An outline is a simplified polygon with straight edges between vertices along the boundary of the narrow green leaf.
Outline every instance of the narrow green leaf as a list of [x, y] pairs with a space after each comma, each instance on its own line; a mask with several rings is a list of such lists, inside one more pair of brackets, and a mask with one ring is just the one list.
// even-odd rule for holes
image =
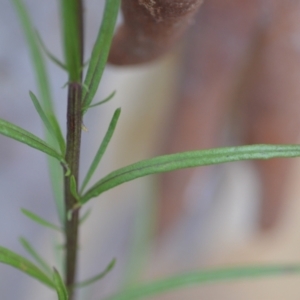
[[40, 104], [37, 98], [34, 94], [33, 92], [29, 91], [29, 94], [33, 103], [35, 108], [43, 122], [45, 127], [48, 131], [50, 133], [55, 137], [55, 134], [51, 124], [43, 110], [43, 109]]
[[54, 282], [42, 271], [27, 259], [21, 256], [6, 248], [0, 246], [0, 262], [11, 266], [16, 268], [34, 278], [38, 280], [48, 286], [52, 288], [55, 288]]
[[90, 215], [92, 211], [91, 209], [88, 209], [82, 216], [79, 221], [80, 226], [81, 225], [87, 220]]
[[112, 270], [115, 265], [116, 261], [116, 259], [113, 259], [109, 264], [104, 271], [97, 275], [89, 279], [75, 285], [77, 288], [81, 288], [92, 284], [96, 282], [97, 281], [101, 280], [103, 278]]
[[42, 101], [42, 107], [45, 114], [52, 125], [55, 129], [56, 125], [54, 123], [58, 124], [57, 120], [54, 113], [54, 107], [51, 95], [51, 91], [45, 62], [40, 47], [40, 43], [37, 35], [33, 25], [31, 22], [30, 17], [26, 8], [22, 0], [13, 0], [13, 4], [14, 3], [21, 22], [22, 27], [29, 46], [30, 54], [33, 64], [36, 79], [38, 86], [40, 97]]
[[295, 157], [300, 156], [300, 145], [253, 145], [249, 146], [231, 147], [222, 148], [218, 148], [207, 150], [192, 151], [156, 157], [148, 160], [144, 160], [117, 170], [109, 174], [100, 180], [85, 193], [81, 198], [82, 205], [92, 198], [97, 196], [106, 191], [125, 182], [133, 180], [137, 178], [153, 174], [161, 173], [186, 168], [230, 162], [243, 160], [266, 159], [284, 157]]
[[113, 91], [110, 95], [103, 100], [94, 104], [93, 104], [88, 107], [83, 107], [83, 109], [81, 110], [85, 111], [89, 109], [103, 104], [108, 102], [109, 101], [115, 96], [116, 92], [117, 91]]
[[114, 113], [114, 114], [110, 123], [107, 131], [98, 150], [90, 167], [83, 181], [82, 186], [80, 190], [80, 193], [82, 193], [89, 182], [91, 178], [98, 166], [103, 156], [112, 137], [114, 132], [121, 112], [121, 108], [118, 108]]
[[138, 287], [123, 291], [119, 294], [111, 297], [106, 300], [128, 300], [143, 299], [147, 297], [156, 295], [165, 292], [174, 290], [179, 288], [200, 285], [222, 281], [235, 280], [270, 277], [271, 276], [282, 276], [295, 274], [299, 275], [300, 271], [300, 265], [280, 265], [278, 266], [262, 266], [242, 267], [195, 272], [176, 276], [151, 283], [138, 286]]
[[37, 38], [39, 42], [42, 49], [49, 59], [55, 64], [64, 70], [68, 71], [67, 70], [67, 66], [52, 54], [47, 48], [40, 35], [38, 31], [36, 31]]
[[74, 175], [71, 175], [70, 178], [70, 189], [71, 193], [78, 202], [80, 201], [80, 196], [78, 194], [77, 189], [77, 185]]
[[26, 250], [45, 272], [47, 274], [50, 276], [52, 276], [52, 270], [44, 260], [36, 251], [33, 247], [29, 242], [28, 240], [27, 240], [23, 237], [21, 237], [20, 240], [21, 243], [25, 250]]
[[56, 121], [56, 119], [54, 119], [52, 123], [50, 121], [46, 115], [36, 96], [30, 91], [29, 93], [32, 101], [39, 115], [42, 120], [45, 127], [48, 131], [57, 141], [60, 147], [61, 153], [63, 156], [65, 152], [65, 142], [59, 127], [57, 123], [54, 129], [53, 125]]
[[120, 4], [120, 0], [106, 0], [104, 15], [102, 19], [103, 20], [93, 49], [89, 65], [85, 79], [84, 84], [87, 88], [82, 90], [83, 107], [85, 108], [89, 107], [94, 97], [100, 82], [106, 63], [108, 57], [109, 51], [113, 36], [115, 26]]
[[53, 278], [54, 284], [55, 282], [55, 287], [57, 292], [58, 300], [68, 300], [68, 296], [67, 289], [58, 271], [54, 268]]
[[43, 100], [43, 107], [45, 110], [47, 117], [49, 112], [53, 113], [53, 105], [51, 97], [50, 87], [49, 80], [44, 59], [38, 42], [36, 32], [32, 23], [31, 22], [30, 17], [26, 8], [22, 0], [12, 0], [16, 8], [21, 24], [23, 30], [29, 47], [31, 59], [32, 59], [34, 69], [37, 83], [38, 83], [39, 92], [42, 100]]
[[28, 210], [24, 209], [21, 209], [22, 213], [33, 221], [43, 226], [56, 230], [60, 232], [62, 232], [62, 229], [59, 227], [49, 222], [44, 219], [33, 213]]
[[57, 119], [54, 115], [49, 115], [49, 120], [52, 125], [52, 127], [55, 133], [55, 137], [58, 145], [60, 149], [63, 156], [65, 155], [66, 145], [63, 133]]
[[[53, 194], [55, 201], [61, 227], [62, 226], [64, 226], [65, 222], [65, 212], [64, 193], [63, 195], [64, 187], [64, 176], [65, 176], [60, 164], [54, 159], [50, 157], [48, 159], [48, 165], [51, 182], [51, 183]], [[67, 171], [69, 168], [68, 166]]]
[[79, 33], [81, 25], [79, 23], [79, 19], [78, 19], [80, 7], [78, 1], [62, 0], [61, 3], [61, 18], [63, 38], [64, 50], [64, 54], [67, 68], [69, 75], [69, 82], [80, 82], [81, 78], [81, 72], [82, 68], [81, 63], [81, 48], [79, 40]]
[[[39, 96], [42, 102], [42, 107], [46, 115], [51, 123], [53, 128], [59, 127], [54, 111], [54, 105], [52, 99], [49, 79], [44, 59], [35, 30], [27, 10], [24, 4], [23, 0], [13, 0], [13, 4], [15, 5], [16, 11], [19, 17], [22, 28], [29, 47], [29, 52], [33, 65], [33, 69], [35, 76], [39, 93]], [[60, 219], [61, 224], [64, 224], [64, 217], [65, 215], [62, 182], [63, 184], [63, 175], [60, 164], [51, 157], [48, 157], [48, 165], [52, 187], [57, 209]], [[58, 148], [57, 141], [45, 129], [46, 142]], [[59, 130], [61, 132], [60, 127]]]
[[55, 149], [51, 147], [44, 141], [27, 131], [9, 122], [2, 119], [0, 119], [0, 134], [4, 135], [18, 141], [23, 143], [26, 144], [31, 147], [39, 150], [53, 157], [58, 159], [60, 161], [64, 161], [64, 159]]

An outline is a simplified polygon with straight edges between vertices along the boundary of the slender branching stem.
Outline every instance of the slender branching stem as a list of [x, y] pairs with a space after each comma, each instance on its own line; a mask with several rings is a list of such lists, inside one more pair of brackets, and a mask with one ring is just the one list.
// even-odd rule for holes
[[[65, 158], [69, 166], [72, 175], [74, 176], [76, 183], [78, 183], [81, 137], [82, 119], [82, 105], [81, 101], [82, 87], [82, 74], [80, 74], [78, 82], [70, 82], [68, 89], [67, 124], [67, 139], [66, 156]], [[77, 201], [71, 192], [70, 185], [70, 176], [65, 177], [65, 206], [66, 210], [65, 225], [65, 242], [66, 246], [65, 259], [65, 281], [69, 294], [69, 300], [74, 300], [74, 289], [73, 289], [76, 278], [77, 261], [78, 239], [79, 215], [79, 209], [73, 210], [74, 206], [76, 205]], [[78, 14], [78, 24], [79, 28], [78, 33], [79, 38], [80, 56], [81, 65], [83, 65], [83, 49], [84, 41], [83, 32], [83, 0], [74, 0], [77, 2]]]

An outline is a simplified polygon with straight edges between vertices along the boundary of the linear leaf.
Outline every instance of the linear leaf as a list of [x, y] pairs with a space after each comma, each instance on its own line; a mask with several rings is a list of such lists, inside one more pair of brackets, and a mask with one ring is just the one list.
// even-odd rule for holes
[[55, 286], [51, 278], [50, 278], [42, 271], [27, 259], [21, 256], [6, 248], [0, 246], [0, 262], [11, 266], [16, 268], [34, 278], [38, 280], [48, 286], [52, 288], [55, 288]]
[[144, 160], [117, 170], [109, 174], [100, 180], [87, 191], [81, 198], [82, 204], [108, 190], [125, 182], [133, 180], [137, 178], [152, 174], [167, 172], [180, 169], [208, 165], [244, 160], [263, 159], [267, 159], [279, 157], [295, 157], [300, 156], [300, 145], [253, 145], [249, 146], [231, 147], [222, 148], [218, 148], [207, 150], [192, 151], [156, 157], [148, 160]]
[[92, 52], [90, 61], [86, 76], [84, 82], [85, 88], [83, 89], [82, 94], [83, 107], [85, 108], [89, 107], [94, 97], [101, 79], [107, 60], [115, 26], [120, 4], [120, 0], [106, 0], [104, 15], [102, 19], [103, 20], [100, 29]]
[[68, 71], [67, 70], [67, 66], [52, 54], [47, 48], [40, 35], [38, 31], [36, 31], [37, 38], [39, 42], [41, 47], [49, 59], [55, 64], [64, 70]]
[[74, 175], [71, 175], [70, 178], [70, 189], [71, 193], [76, 200], [79, 201], [80, 201], [80, 196], [78, 194], [77, 189], [77, 185]]
[[180, 275], [165, 279], [156, 281], [152, 283], [142, 285], [138, 287], [123, 291], [116, 295], [106, 300], [128, 300], [143, 299], [147, 297], [184, 287], [199, 285], [221, 281], [235, 280], [266, 277], [275, 276], [280, 276], [296, 274], [299, 275], [300, 271], [300, 265], [281, 265], [277, 266], [262, 266], [242, 267], [223, 269], [212, 270], [196, 272]]
[[48, 131], [50, 133], [55, 137], [55, 134], [52, 126], [48, 118], [44, 112], [43, 109], [34, 93], [30, 91], [29, 90], [29, 94], [33, 103], [35, 108], [43, 122], [45, 127]]
[[59, 227], [49, 222], [42, 218], [30, 211], [25, 209], [21, 209], [22, 213], [33, 221], [43, 226], [56, 230], [60, 232], [62, 232], [62, 229]]
[[89, 279], [82, 282], [78, 283], [75, 285], [77, 288], [81, 288], [92, 284], [96, 282], [97, 281], [101, 280], [103, 278], [112, 270], [115, 265], [116, 261], [116, 259], [113, 259], [106, 268], [106, 269], [99, 274]]
[[61, 0], [61, 17], [63, 38], [64, 52], [65, 60], [67, 68], [69, 75], [69, 82], [80, 82], [81, 72], [82, 68], [81, 63], [81, 49], [79, 39], [79, 35], [80, 27], [78, 15], [80, 9], [79, 2], [72, 1], [68, 0]]
[[31, 133], [9, 122], [2, 119], [0, 119], [0, 134], [4, 135], [13, 139], [21, 142], [31, 147], [39, 150], [53, 157], [58, 159], [60, 161], [64, 161], [64, 159], [54, 148], [50, 147], [47, 143]]
[[64, 156], [66, 148], [65, 141], [63, 134], [61, 130], [61, 128], [56, 117], [55, 116], [50, 114], [48, 119], [52, 125], [53, 129], [54, 130], [57, 144], [58, 144], [62, 154]]
[[50, 157], [48, 159], [48, 165], [51, 182], [52, 189], [54, 198], [55, 199], [56, 207], [58, 213], [59, 219], [61, 226], [63, 226], [65, 221], [65, 207], [63, 191], [64, 189], [64, 173], [61, 168], [61, 166], [57, 161]]
[[83, 109], [81, 110], [85, 111], [89, 109], [103, 104], [108, 102], [109, 101], [115, 96], [116, 92], [117, 91], [113, 91], [109, 96], [99, 102], [98, 102], [87, 107], [83, 107]]
[[23, 237], [21, 237], [20, 240], [21, 243], [25, 250], [26, 250], [45, 272], [47, 274], [51, 276], [52, 276], [52, 270], [44, 260], [36, 251], [33, 247], [29, 242], [28, 240], [27, 240]]
[[44, 59], [39, 44], [37, 37], [36, 32], [32, 23], [31, 22], [30, 17], [26, 8], [22, 0], [13, 0], [17, 12], [29, 47], [30, 55], [32, 60], [36, 78], [37, 84], [38, 82], [39, 93], [43, 102], [43, 110], [44, 108], [47, 116], [49, 112], [53, 113], [53, 105], [51, 97], [50, 87], [49, 80]]
[[65, 143], [64, 139], [60, 130], [60, 127], [56, 125], [54, 129], [53, 124], [55, 121], [51, 123], [50, 121], [43, 110], [43, 109], [34, 93], [30, 91], [29, 93], [32, 101], [39, 115], [42, 120], [45, 127], [48, 131], [57, 141], [60, 147], [60, 149], [63, 156], [65, 152]]
[[[12, 0], [18, 14], [23, 31], [29, 47], [29, 53], [33, 64], [33, 68], [40, 98], [42, 102], [43, 109], [49, 120], [52, 124], [53, 128], [59, 127], [59, 131], [62, 132], [54, 112], [54, 104], [52, 98], [49, 78], [48, 75], [44, 58], [35, 30], [23, 0]], [[64, 224], [64, 204], [62, 191], [63, 175], [60, 164], [52, 158], [48, 156], [48, 165], [52, 187], [57, 209], [60, 219], [61, 224]], [[57, 142], [45, 129], [46, 142], [58, 148]]]
[[[54, 105], [52, 99], [50, 86], [48, 74], [46, 68], [46, 66], [42, 52], [40, 48], [38, 37], [31, 21], [27, 10], [22, 0], [13, 0], [17, 12], [28, 44], [29, 48], [30, 55], [32, 60], [36, 79], [39, 91], [40, 97], [42, 101], [42, 107], [45, 114], [55, 130], [59, 126], [59, 131], [61, 132], [60, 127], [54, 112]], [[47, 141], [52, 145], [51, 139], [46, 136]]]
[[90, 215], [92, 211], [93, 210], [89, 209], [81, 216], [83, 217], [80, 217], [79, 224], [81, 225], [87, 220]]
[[54, 284], [55, 282], [55, 287], [57, 292], [58, 300], [68, 300], [68, 295], [66, 287], [58, 271], [54, 268], [53, 278]]
[[91, 178], [98, 166], [103, 156], [112, 137], [114, 132], [121, 112], [121, 108], [118, 108], [114, 113], [114, 114], [110, 123], [107, 131], [98, 150], [90, 167], [83, 181], [80, 191], [81, 194], [89, 182]]

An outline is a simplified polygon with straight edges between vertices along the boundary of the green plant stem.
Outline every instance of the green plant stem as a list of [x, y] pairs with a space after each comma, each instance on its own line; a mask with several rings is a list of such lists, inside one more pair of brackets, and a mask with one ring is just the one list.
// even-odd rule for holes
[[[82, 118], [81, 111], [81, 85], [76, 83], [71, 83], [69, 86], [67, 119], [67, 140], [66, 161], [67, 161], [72, 174], [78, 183], [79, 160], [80, 152], [81, 128], [81, 122]], [[78, 237], [79, 213], [79, 209], [72, 211], [72, 208], [76, 205], [77, 201], [71, 192], [70, 185], [70, 176], [65, 177], [65, 204], [66, 208], [65, 231], [66, 244], [65, 273], [66, 278], [65, 279], [66, 286], [68, 287], [70, 300], [72, 299], [73, 292], [72, 287], [75, 281], [76, 269]], [[69, 211], [73, 212], [69, 215]]]
[[[81, 101], [82, 95], [82, 73], [81, 70], [76, 82], [69, 83], [68, 92], [67, 123], [67, 133], [66, 160], [69, 166], [72, 175], [74, 176], [76, 183], [78, 183], [81, 138], [82, 118], [82, 105]], [[69, 300], [74, 300], [74, 285], [76, 278], [78, 239], [79, 215], [79, 209], [73, 210], [73, 209], [77, 202], [76, 198], [71, 194], [70, 183], [71, 176], [65, 176], [65, 205], [66, 209], [65, 222], [65, 244], [66, 248], [65, 253], [65, 283], [68, 290]], [[83, 0], [75, 0], [77, 9], [78, 40], [79, 42], [78, 46], [80, 50], [80, 65], [83, 66], [83, 48], [84, 44], [83, 29]]]
[[[81, 84], [82, 82], [83, 73], [84, 61], [84, 10], [83, 1], [85, 0], [77, 0], [78, 4], [77, 9], [78, 7], [77, 13], [78, 11], [78, 20], [79, 32], [78, 30], [79, 36], [79, 40], [80, 62], [80, 74]], [[81, 108], [82, 110], [82, 105]]]

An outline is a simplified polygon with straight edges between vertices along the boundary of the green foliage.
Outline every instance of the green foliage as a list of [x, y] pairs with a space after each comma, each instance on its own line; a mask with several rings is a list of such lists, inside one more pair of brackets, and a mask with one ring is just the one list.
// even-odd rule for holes
[[98, 150], [90, 167], [83, 181], [80, 191], [82, 193], [89, 182], [91, 178], [98, 166], [103, 156], [112, 137], [116, 127], [121, 111], [120, 108], [115, 111], [115, 112], [110, 123], [107, 131]]
[[81, 198], [81, 203], [84, 204], [92, 198], [98, 196], [102, 193], [125, 182], [133, 180], [137, 178], [153, 174], [161, 173], [186, 168], [217, 164], [242, 160], [267, 159], [278, 157], [296, 157], [300, 155], [300, 145], [252, 145], [250, 146], [230, 147], [186, 152], [156, 157], [148, 160], [144, 160], [122, 168], [115, 171], [107, 175], [92, 186]]
[[81, 34], [81, 26], [79, 18], [78, 20], [79, 13], [81, 8], [79, 6], [78, 1], [68, 0], [61, 0], [61, 12], [62, 16], [61, 18], [62, 24], [63, 42], [65, 58], [66, 66], [68, 71], [69, 77], [69, 82], [81, 82], [81, 72], [82, 68], [81, 61], [81, 48], [79, 38]]
[[67, 71], [67, 66], [52, 54], [47, 48], [43, 41], [38, 32], [37, 33], [37, 38], [40, 44], [40, 45], [44, 52], [51, 61], [62, 69]]
[[62, 230], [61, 228], [49, 222], [42, 218], [30, 211], [25, 209], [21, 209], [22, 213], [33, 221], [41, 225], [58, 231], [61, 232]]
[[64, 157], [60, 154], [53, 148], [44, 141], [27, 131], [9, 122], [2, 119], [0, 119], [0, 134], [4, 135], [20, 142], [26, 144], [31, 147], [39, 150], [57, 159], [61, 162], [64, 162]]
[[80, 197], [77, 192], [77, 184], [74, 176], [72, 174], [70, 177], [70, 186], [71, 192], [74, 197], [78, 202], [80, 201]]
[[[61, 129], [55, 114], [48, 74], [41, 47], [35, 30], [27, 10], [22, 0], [12, 0], [13, 4], [14, 4], [28, 45], [34, 73], [36, 80], [40, 98], [42, 102], [42, 108], [55, 131], [61, 131]], [[61, 165], [57, 161], [50, 157], [48, 159], [48, 165], [52, 187], [57, 209], [61, 224], [64, 224], [64, 214], [63, 187], [63, 173], [61, 170]], [[54, 146], [56, 148], [60, 148], [56, 140], [46, 129], [45, 134], [46, 140], [49, 144]]]
[[92, 211], [93, 210], [89, 209], [81, 216], [79, 223], [80, 225], [84, 223], [88, 218], [90, 215]]
[[184, 287], [199, 285], [221, 281], [248, 279], [257, 279], [263, 277], [277, 276], [297, 274], [297, 276], [300, 272], [300, 265], [283, 265], [281, 266], [259, 266], [243, 267], [223, 269], [212, 270], [189, 273], [172, 277], [170, 278], [159, 280], [152, 283], [141, 285], [131, 289], [120, 292], [120, 294], [108, 298], [107, 300], [129, 300], [142, 299], [162, 293]]
[[104, 271], [103, 271], [99, 274], [91, 278], [80, 283], [78, 283], [77, 282], [76, 287], [79, 288], [85, 287], [94, 283], [100, 280], [106, 276], [113, 268], [115, 266], [116, 260], [117, 259], [113, 259], [108, 265]]
[[[107, 60], [115, 26], [120, 4], [120, 0], [106, 0], [106, 4], [101, 26], [93, 49], [84, 83], [85, 88], [82, 94], [83, 108], [89, 107], [95, 95], [99, 85]], [[85, 108], [84, 113], [87, 112]]]
[[22, 0], [12, 0], [15, 6], [28, 44], [29, 48], [30, 54], [32, 61], [37, 83], [38, 83], [39, 93], [43, 102], [43, 109], [45, 110], [47, 117], [49, 113], [54, 115], [54, 111], [49, 80], [44, 59], [41, 51], [37, 37], [36, 32], [32, 23], [30, 17], [24, 4]]
[[117, 91], [113, 91], [110, 95], [101, 101], [87, 107], [83, 107], [83, 111], [85, 111], [91, 108], [96, 107], [108, 102], [109, 101], [115, 96], [116, 92]]
[[43, 110], [42, 105], [41, 107], [40, 103], [35, 95], [30, 91], [29, 93], [32, 101], [35, 107], [35, 108], [39, 115], [45, 127], [52, 136], [56, 139], [61, 151], [62, 157], [65, 153], [66, 147], [64, 138], [60, 129], [59, 126], [54, 125], [55, 127], [54, 126], [53, 128], [53, 124], [57, 124], [52, 122], [52, 124]]
[[38, 280], [44, 284], [52, 288], [55, 288], [55, 285], [51, 278], [50, 278], [42, 271], [27, 259], [17, 254], [10, 250], [0, 246], [0, 262], [11, 266], [16, 268], [30, 276]]
[[68, 294], [67, 289], [58, 271], [54, 268], [53, 277], [53, 281], [55, 285], [56, 293], [57, 291], [58, 300], [68, 300]]
[[52, 276], [52, 272], [53, 273], [51, 269], [41, 256], [40, 256], [29, 242], [28, 240], [27, 240], [23, 237], [21, 237], [20, 240], [21, 243], [24, 248], [31, 256], [36, 262], [45, 272], [47, 275]]

